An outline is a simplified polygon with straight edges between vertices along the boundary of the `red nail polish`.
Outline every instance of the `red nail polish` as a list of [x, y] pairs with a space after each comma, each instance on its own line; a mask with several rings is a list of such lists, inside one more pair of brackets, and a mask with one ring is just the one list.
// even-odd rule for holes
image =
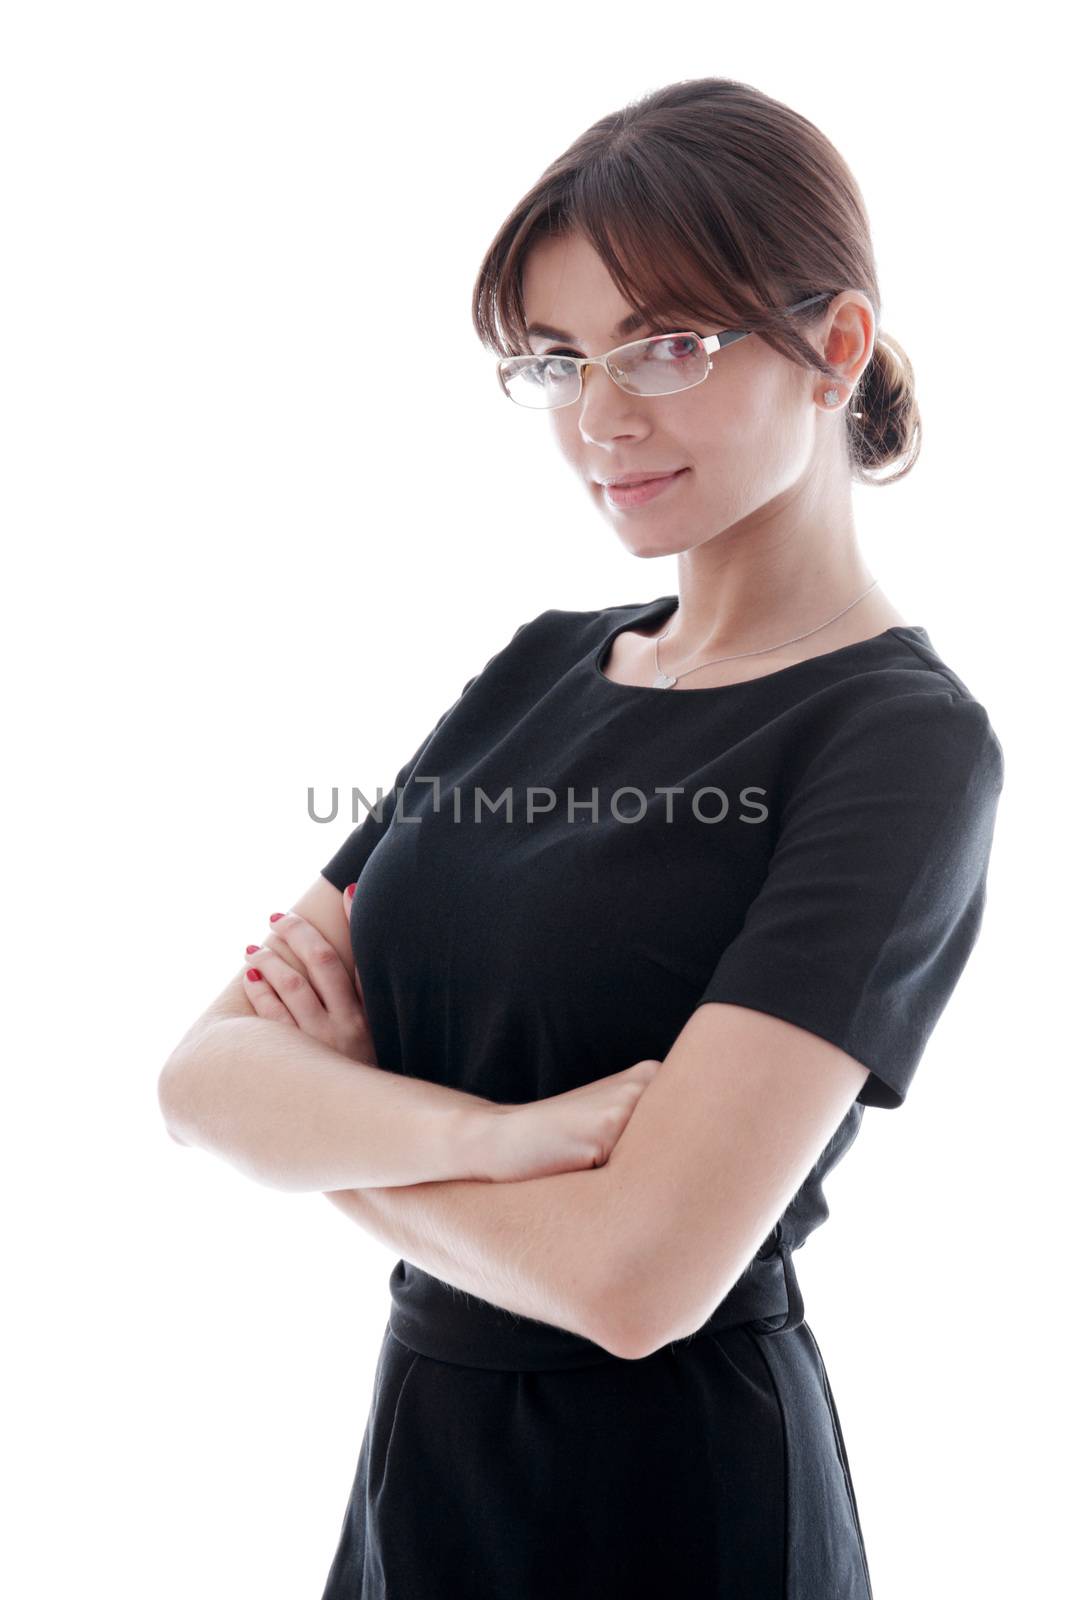
[[254, 968], [249, 968], [247, 972], [247, 977], [252, 981], [258, 981], [262, 978], [260, 972]]
[[250, 944], [245, 948], [245, 953], [248, 954], [255, 953], [260, 947], [255, 944]]
[[272, 913], [269, 919], [272, 924], [281, 918], [286, 914], [282, 913]]
[[350, 883], [346, 888], [345, 893], [350, 894], [354, 893], [356, 888], [356, 883]]

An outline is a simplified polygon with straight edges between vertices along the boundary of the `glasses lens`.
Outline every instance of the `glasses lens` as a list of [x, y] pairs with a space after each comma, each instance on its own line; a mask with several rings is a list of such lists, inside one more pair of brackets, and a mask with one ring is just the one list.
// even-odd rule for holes
[[[648, 396], [672, 393], [702, 383], [709, 369], [707, 350], [702, 340], [691, 332], [656, 336], [626, 345], [607, 363], [612, 377], [627, 392]], [[504, 359], [498, 364], [507, 393], [517, 404], [536, 409], [548, 409], [576, 402], [582, 390], [578, 366], [569, 357], [524, 355]]]
[[503, 382], [509, 396], [520, 405], [537, 409], [547, 409], [574, 402], [580, 393], [579, 370], [570, 358], [558, 356], [518, 356], [501, 360], [500, 369]]
[[701, 339], [689, 332], [655, 337], [628, 345], [609, 362], [610, 370], [622, 387], [630, 392], [646, 395], [666, 394], [693, 386], [704, 379], [708, 370], [707, 350]]

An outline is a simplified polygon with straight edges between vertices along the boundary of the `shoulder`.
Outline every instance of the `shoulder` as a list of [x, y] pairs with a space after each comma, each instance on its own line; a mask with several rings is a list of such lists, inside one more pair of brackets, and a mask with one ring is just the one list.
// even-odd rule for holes
[[862, 825], [889, 848], [896, 835], [902, 847], [907, 838], [988, 829], [1004, 783], [1004, 754], [984, 705], [968, 692], [933, 672], [909, 685], [867, 686], [835, 720], [831, 731], [816, 742], [793, 781], [786, 805], [786, 816], [815, 818], [837, 835]]
[[1004, 752], [985, 705], [937, 652], [924, 628], [900, 627], [887, 630], [878, 640], [879, 649], [864, 658], [862, 667], [840, 679], [822, 684], [808, 700], [800, 739], [801, 769], [815, 773], [843, 762], [858, 772], [866, 764], [881, 773], [891, 761], [914, 784], [980, 774], [998, 793], [1003, 781]]

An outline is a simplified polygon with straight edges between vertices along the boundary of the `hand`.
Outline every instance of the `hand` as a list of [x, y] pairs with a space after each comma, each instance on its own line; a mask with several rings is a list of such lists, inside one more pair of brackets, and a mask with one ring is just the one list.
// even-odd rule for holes
[[626, 1069], [567, 1092], [521, 1105], [494, 1105], [487, 1125], [484, 1165], [491, 1181], [512, 1181], [604, 1166], [641, 1096], [662, 1063], [654, 1059], [645, 1059]]
[[[354, 1061], [379, 1065], [366, 1018], [357, 968], [353, 979], [334, 948], [310, 921], [291, 911], [272, 923], [264, 946], [252, 945], [246, 949], [245, 993], [258, 1016], [298, 1028]], [[351, 916], [351, 885], [343, 897], [347, 916]]]

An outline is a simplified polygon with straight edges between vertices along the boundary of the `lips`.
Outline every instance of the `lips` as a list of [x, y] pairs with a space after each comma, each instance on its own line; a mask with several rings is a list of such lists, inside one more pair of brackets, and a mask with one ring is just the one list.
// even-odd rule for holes
[[685, 468], [663, 472], [640, 474], [628, 474], [609, 480], [602, 480], [604, 486], [610, 488], [634, 487], [641, 484], [675, 476]]
[[667, 495], [670, 489], [690, 469], [685, 468], [673, 473], [644, 477], [644, 481], [638, 482], [633, 481], [604, 485], [604, 495], [607, 502], [620, 511], [636, 510]]

